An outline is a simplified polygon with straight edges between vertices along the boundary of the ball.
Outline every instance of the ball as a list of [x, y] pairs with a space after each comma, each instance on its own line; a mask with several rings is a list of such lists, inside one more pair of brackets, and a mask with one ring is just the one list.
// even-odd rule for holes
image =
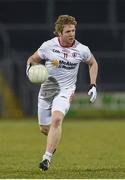
[[36, 65], [32, 65], [29, 70], [28, 75], [28, 79], [29, 77], [30, 82], [38, 84], [42, 84], [43, 83], [47, 80], [49, 75], [47, 69], [44, 65], [38, 64]]

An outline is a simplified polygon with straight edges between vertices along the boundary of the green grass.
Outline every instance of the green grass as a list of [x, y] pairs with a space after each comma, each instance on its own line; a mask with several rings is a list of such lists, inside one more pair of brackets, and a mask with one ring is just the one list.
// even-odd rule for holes
[[12, 179], [10, 178], [17, 179], [15, 178], [22, 179], [20, 178], [27, 179], [53, 179], [57, 178], [62, 179], [97, 179], [95, 178], [101, 179], [108, 178], [114, 179], [125, 178], [125, 120], [73, 120], [66, 119], [63, 125], [63, 134], [62, 139], [54, 156], [49, 170], [46, 172], [40, 172], [38, 168], [38, 164], [41, 157], [41, 152], [44, 152], [45, 145], [46, 141], [46, 137], [40, 134], [38, 125], [36, 120], [25, 120], [0, 120], [0, 179], [5, 178]]

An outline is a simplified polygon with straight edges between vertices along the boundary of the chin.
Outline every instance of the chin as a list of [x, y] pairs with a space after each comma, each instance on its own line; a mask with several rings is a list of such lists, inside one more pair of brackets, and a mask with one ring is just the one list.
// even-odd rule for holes
[[71, 40], [68, 42], [71, 44], [73, 44], [74, 40], [75, 39]]

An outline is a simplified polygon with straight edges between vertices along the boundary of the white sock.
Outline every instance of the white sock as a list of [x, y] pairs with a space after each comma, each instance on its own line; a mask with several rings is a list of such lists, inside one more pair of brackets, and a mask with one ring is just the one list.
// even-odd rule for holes
[[46, 159], [50, 162], [52, 157], [52, 153], [51, 153], [47, 151], [46, 151], [44, 155], [43, 156], [43, 160]]

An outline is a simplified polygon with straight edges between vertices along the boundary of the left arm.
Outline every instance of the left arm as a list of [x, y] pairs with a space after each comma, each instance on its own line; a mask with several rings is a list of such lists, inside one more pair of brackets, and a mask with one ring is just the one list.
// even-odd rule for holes
[[90, 60], [85, 63], [87, 63], [89, 67], [90, 81], [90, 85], [93, 84], [96, 86], [96, 82], [98, 71], [98, 65], [96, 61], [96, 60], [92, 54], [92, 56]]
[[96, 60], [92, 54], [91, 60], [90, 58], [89, 62], [88, 60], [87, 63], [89, 67], [90, 81], [90, 87], [88, 93], [89, 96], [91, 96], [90, 101], [91, 102], [93, 103], [96, 99], [97, 95], [96, 86], [96, 82], [98, 71], [98, 65], [96, 61]]

